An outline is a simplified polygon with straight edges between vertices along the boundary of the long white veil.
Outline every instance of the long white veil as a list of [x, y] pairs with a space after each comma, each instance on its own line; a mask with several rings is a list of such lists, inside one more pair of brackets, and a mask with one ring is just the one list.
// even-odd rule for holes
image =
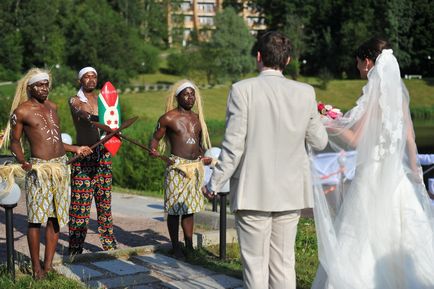
[[[349, 175], [342, 171], [342, 181], [330, 189], [330, 185], [314, 172], [315, 184], [315, 206], [314, 211], [318, 242], [320, 265], [313, 288], [382, 288], [434, 288], [434, 271], [433, 214], [430, 201], [423, 183], [421, 168], [417, 161], [417, 152], [414, 132], [409, 110], [409, 94], [400, 76], [399, 65], [391, 49], [384, 49], [377, 58], [374, 67], [368, 72], [368, 81], [356, 106], [339, 119], [329, 119], [325, 122], [329, 135], [331, 148], [345, 155], [355, 154], [355, 173], [351, 180], [345, 177]], [[344, 170], [345, 160], [340, 166]]]

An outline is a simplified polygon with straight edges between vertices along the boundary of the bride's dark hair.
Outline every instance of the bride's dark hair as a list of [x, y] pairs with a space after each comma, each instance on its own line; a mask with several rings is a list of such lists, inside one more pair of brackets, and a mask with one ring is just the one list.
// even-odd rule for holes
[[374, 37], [361, 44], [355, 53], [355, 56], [362, 60], [366, 58], [367, 58], [375, 62], [376, 59], [383, 49], [390, 49], [391, 47], [390, 43], [386, 40], [384, 38], [378, 37]]

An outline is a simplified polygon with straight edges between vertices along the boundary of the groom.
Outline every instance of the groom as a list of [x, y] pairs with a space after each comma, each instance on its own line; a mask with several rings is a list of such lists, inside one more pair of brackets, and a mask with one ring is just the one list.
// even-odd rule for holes
[[323, 150], [328, 140], [326, 131], [321, 123], [317, 109], [314, 90], [310, 85], [286, 79], [281, 73], [290, 61], [291, 46], [288, 38], [277, 32], [268, 32], [258, 39], [256, 56], [257, 66], [260, 72], [259, 76], [241, 81], [233, 85], [228, 97], [226, 130], [220, 156], [211, 179], [203, 191], [208, 196], [214, 195], [231, 177], [231, 209], [235, 214], [237, 230], [243, 265], [244, 288], [292, 288], [296, 289], [294, 247], [297, 227], [301, 209], [313, 206], [313, 200], [309, 161], [305, 145], [307, 143], [317, 150]]

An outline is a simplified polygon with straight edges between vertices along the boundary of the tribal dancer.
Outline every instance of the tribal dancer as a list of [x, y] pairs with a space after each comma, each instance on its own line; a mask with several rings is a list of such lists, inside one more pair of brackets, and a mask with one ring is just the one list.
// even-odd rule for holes
[[[111, 250], [116, 249], [117, 243], [113, 233], [113, 223], [111, 209], [112, 165], [111, 154], [107, 151], [103, 145], [99, 145], [92, 154], [72, 164], [71, 169], [72, 178], [71, 193], [71, 202], [69, 214], [69, 254], [81, 254], [83, 250], [83, 246], [86, 236], [89, 222], [92, 199], [94, 197], [97, 210], [97, 214], [98, 230], [102, 246], [104, 250]], [[72, 116], [77, 135], [77, 144], [84, 145], [91, 145], [97, 142], [100, 138], [100, 134], [97, 128], [92, 125], [91, 121], [98, 121], [98, 96], [95, 92], [97, 81], [97, 73], [95, 69], [91, 67], [85, 67], [79, 71], [78, 76], [81, 86], [76, 96], [71, 97], [69, 102]]]
[[[203, 115], [200, 93], [196, 86], [191, 81], [183, 80], [173, 86], [166, 104], [166, 113], [159, 120], [150, 145], [152, 156], [159, 156], [158, 147], [160, 152], [165, 152], [166, 144], [170, 144], [172, 164], [168, 164], [165, 176], [164, 194], [165, 209], [168, 214], [167, 223], [174, 256], [178, 258], [184, 258], [178, 241], [179, 219], [181, 215], [181, 224], [184, 234], [184, 240], [189, 253], [193, 248], [192, 241], [194, 222], [193, 215], [204, 208], [204, 199], [201, 191], [204, 175], [204, 163], [208, 164], [210, 159], [202, 158], [204, 151], [210, 147], [210, 141]], [[197, 114], [192, 110], [195, 105], [197, 109]], [[174, 102], [175, 97], [178, 104], [176, 108]], [[159, 143], [164, 136], [164, 141]]]
[[[57, 107], [54, 103], [47, 99], [51, 85], [51, 79], [49, 73], [41, 69], [33, 68], [18, 82], [16, 93], [12, 104], [10, 120], [5, 132], [4, 144], [7, 145], [10, 137], [10, 148], [17, 161], [21, 165], [2, 166], [0, 175], [10, 183], [13, 176], [25, 177], [25, 186], [28, 220], [28, 232], [27, 236], [31, 259], [34, 278], [39, 279], [43, 278], [47, 272], [52, 269], [52, 262], [59, 236], [59, 228], [67, 224], [69, 201], [68, 193], [69, 181], [69, 168], [65, 165], [67, 158], [64, 151], [73, 152], [84, 156], [89, 154], [93, 151], [87, 146], [73, 146], [62, 143], [59, 119], [57, 112]], [[42, 223], [46, 223], [46, 243], [43, 269], [39, 260], [40, 238], [40, 228]], [[21, 140], [24, 133], [30, 145], [30, 161], [26, 160], [22, 149]]]

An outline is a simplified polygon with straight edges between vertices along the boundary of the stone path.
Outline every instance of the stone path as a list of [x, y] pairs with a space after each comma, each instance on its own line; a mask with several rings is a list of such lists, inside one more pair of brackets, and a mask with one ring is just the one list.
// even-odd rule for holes
[[[94, 203], [92, 206], [90, 223], [83, 254], [73, 260], [66, 256], [68, 244], [68, 232], [66, 227], [61, 229], [60, 238], [54, 261], [56, 270], [61, 274], [80, 281], [92, 288], [185, 288], [241, 288], [242, 284], [241, 280], [220, 274], [156, 253], [155, 249], [169, 246], [169, 239], [165, 221], [163, 208], [161, 199], [133, 195], [113, 193], [112, 206], [114, 225], [114, 232], [118, 242], [118, 250], [109, 252], [102, 251], [97, 232], [96, 213]], [[21, 262], [29, 262], [29, 254], [26, 235], [27, 227], [25, 200], [23, 196], [14, 210], [14, 242], [17, 258]], [[201, 245], [217, 243], [219, 234], [215, 230], [218, 225], [218, 213], [204, 212], [195, 216], [196, 223], [208, 224], [206, 229], [197, 229], [195, 243]], [[6, 263], [5, 214], [4, 209], [0, 207], [0, 263]], [[227, 233], [228, 242], [234, 241], [235, 235], [234, 229], [229, 229]], [[43, 259], [45, 239], [41, 233], [41, 259]], [[233, 225], [233, 220], [229, 215], [228, 226]], [[182, 240], [182, 230], [180, 230], [180, 240]]]
[[233, 288], [242, 289], [242, 281], [238, 279], [221, 274], [216, 273], [198, 266], [194, 266], [184, 262], [156, 253], [128, 257], [127, 259], [119, 258], [108, 260], [75, 262], [72, 264], [59, 264], [55, 269], [60, 273], [68, 277], [82, 282], [91, 288], [120, 288], [143, 289], [147, 288], [151, 289], [176, 288], [185, 289], [220, 288], [231, 289]]

